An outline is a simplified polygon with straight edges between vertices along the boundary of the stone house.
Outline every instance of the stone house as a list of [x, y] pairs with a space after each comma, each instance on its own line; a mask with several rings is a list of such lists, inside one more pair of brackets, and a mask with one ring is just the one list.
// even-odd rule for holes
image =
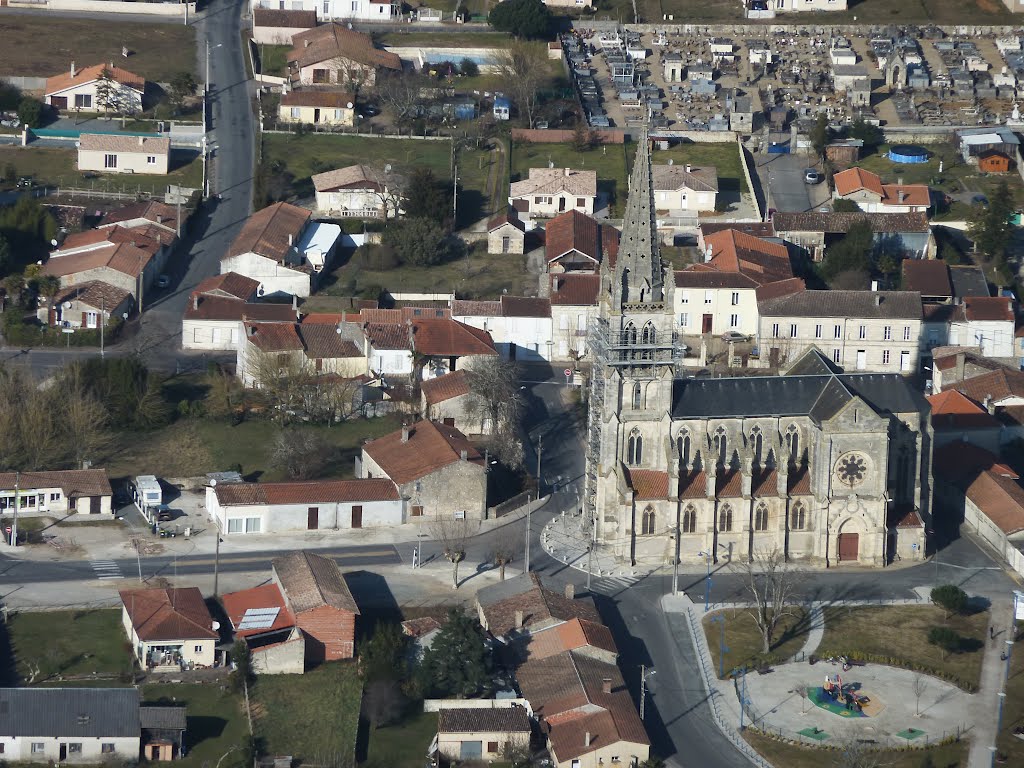
[[1014, 358], [1015, 319], [1013, 300], [1005, 297], [966, 297], [950, 321], [949, 344], [976, 347], [984, 357], [1004, 358]]
[[927, 397], [931, 411], [931, 420], [936, 450], [947, 444], [962, 441], [985, 449], [995, 453], [999, 452], [1000, 442], [1001, 422], [983, 406], [955, 389], [949, 389]]
[[119, 592], [122, 604], [122, 623], [134, 654], [141, 666], [148, 671], [179, 671], [195, 667], [205, 668], [214, 666], [217, 660], [216, 645], [220, 637], [213, 627], [213, 620], [199, 589], [195, 587], [179, 588], [125, 590]]
[[311, 179], [314, 187], [317, 211], [320, 215], [336, 217], [379, 218], [393, 218], [401, 214], [401, 196], [399, 179], [367, 165], [354, 165], [313, 175]]
[[544, 587], [538, 574], [533, 572], [481, 588], [474, 599], [480, 625], [494, 637], [508, 639], [527, 633], [532, 635], [550, 627], [556, 627], [575, 620], [582, 620], [590, 624], [600, 625], [600, 617], [591, 598], [575, 598], [574, 588], [569, 584], [563, 594]]
[[549, 218], [569, 210], [575, 210], [590, 215], [594, 213], [597, 194], [597, 171], [587, 170], [544, 168], [530, 168], [527, 179], [513, 182], [510, 187], [509, 203], [522, 215]]
[[296, 625], [295, 617], [289, 610], [279, 587], [272, 582], [249, 589], [222, 595], [222, 601], [237, 642], [244, 642], [249, 648], [252, 668], [258, 674], [303, 674], [305, 670], [305, 638]]
[[304, 125], [350, 127], [355, 124], [355, 98], [352, 93], [340, 90], [318, 89], [314, 90], [292, 90], [282, 95], [279, 103], [278, 120], [285, 123], [300, 123]]
[[483, 415], [483, 404], [479, 397], [471, 391], [468, 377], [464, 369], [425, 381], [421, 385], [421, 412], [424, 418], [443, 423], [469, 435], [488, 434], [494, 429], [489, 419]]
[[0, 513], [13, 513], [16, 496], [18, 500], [18, 515], [23, 516], [45, 515], [60, 518], [85, 519], [86, 515], [97, 519], [112, 518], [112, 492], [105, 469], [88, 469], [84, 470], [64, 470], [16, 473], [12, 472], [0, 473]]
[[138, 760], [140, 747], [140, 694], [137, 688], [35, 687], [13, 688], [0, 688], [0, 710], [5, 714], [0, 720], [0, 740], [5, 762], [69, 764], [101, 764], [117, 759], [134, 762]]
[[464, 368], [477, 359], [497, 355], [493, 340], [487, 331], [452, 319], [450, 310], [437, 310], [409, 308], [405, 310], [363, 310], [360, 314], [365, 342], [365, 353], [370, 371], [376, 375], [418, 376], [423, 381]]
[[866, 222], [872, 229], [875, 247], [900, 252], [907, 257], [922, 259], [931, 258], [936, 247], [925, 213], [817, 212], [802, 213], [776, 212], [773, 217], [773, 223], [778, 236], [805, 251], [812, 260], [821, 261], [825, 246], [844, 236], [855, 223]]
[[244, 338], [245, 322], [266, 323], [276, 322], [294, 324], [299, 314], [290, 304], [262, 303], [254, 301], [259, 285], [258, 281], [233, 272], [227, 272], [207, 278], [200, 282], [191, 293], [183, 314], [181, 343], [183, 349], [220, 350], [238, 350], [240, 341]]
[[355, 654], [355, 640], [356, 619], [360, 611], [335, 560], [303, 549], [272, 560], [272, 581], [280, 590], [287, 608], [294, 617], [296, 625], [302, 632], [306, 641], [305, 655], [308, 662], [314, 664], [321, 662], [353, 658]]
[[514, 208], [510, 208], [505, 211], [491, 218], [488, 224], [488, 254], [523, 254], [525, 250], [526, 233], [524, 224], [520, 221], [517, 213]]
[[316, 11], [312, 9], [308, 10], [287, 10], [274, 7], [254, 7], [252, 12], [253, 28], [253, 41], [258, 44], [277, 45], [291, 45], [293, 35], [299, 34], [315, 27], [317, 23]]
[[82, 133], [79, 138], [77, 149], [77, 167], [79, 171], [92, 171], [106, 173], [117, 173], [163, 175], [168, 175], [171, 150], [170, 139], [165, 137], [126, 136], [107, 134], [96, 134]]
[[552, 314], [553, 360], [576, 362], [588, 354], [587, 335], [590, 322], [597, 316], [600, 275], [595, 273], [590, 274], [569, 272], [542, 276], [545, 280], [541, 287], [547, 288]]
[[486, 516], [486, 472], [484, 457], [462, 432], [455, 428], [435, 421], [424, 420], [364, 444], [356, 465], [356, 476], [360, 478], [387, 478], [398, 486], [401, 497], [409, 502], [409, 522], [424, 522], [439, 518], [479, 520]]
[[669, 165], [653, 165], [652, 170], [655, 204], [658, 210], [690, 212], [703, 212], [715, 210], [718, 188], [717, 170], [714, 166], [696, 167], [689, 164], [683, 165], [667, 164]]
[[440, 754], [452, 761], [501, 760], [508, 754], [508, 750], [529, 747], [531, 729], [530, 720], [524, 707], [508, 707], [440, 708], [438, 715], [437, 749]]
[[287, 57], [291, 80], [304, 86], [317, 85], [331, 85], [340, 86], [358, 93], [361, 89], [374, 87], [379, 72], [401, 73], [402, 69], [401, 61], [396, 54], [376, 48], [370, 36], [347, 28], [341, 24], [330, 22], [293, 36], [292, 41], [293, 46]]
[[[144, 78], [111, 64], [98, 64], [79, 70], [72, 61], [69, 71], [46, 79], [44, 91], [44, 103], [59, 111], [107, 112], [117, 106], [116, 111], [132, 114], [142, 110], [146, 84]], [[104, 73], [108, 79], [104, 83]]]
[[112, 318], [117, 322], [128, 317], [134, 309], [134, 300], [130, 292], [109, 284], [97, 280], [93, 280], [63, 288], [54, 295], [52, 302], [42, 299], [37, 310], [37, 319], [53, 327], [63, 327], [79, 329], [95, 329], [109, 326]]
[[243, 335], [238, 344], [236, 358], [236, 374], [246, 388], [261, 388], [268, 383], [265, 379], [304, 373], [313, 379], [314, 390], [307, 396], [315, 396], [315, 380], [322, 376], [352, 379], [366, 375], [368, 362], [359, 342], [358, 327], [350, 323], [316, 322], [317, 318], [311, 316], [300, 323], [243, 321]]
[[502, 295], [498, 301], [478, 301], [454, 299], [451, 303], [451, 309], [454, 320], [483, 331], [489, 334], [498, 353], [505, 359], [526, 362], [549, 361], [552, 357], [554, 343], [551, 305], [548, 299]]

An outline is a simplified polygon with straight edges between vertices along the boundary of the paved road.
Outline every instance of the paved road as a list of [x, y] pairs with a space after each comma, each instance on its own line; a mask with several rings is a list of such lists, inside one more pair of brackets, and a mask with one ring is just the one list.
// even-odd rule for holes
[[786, 155], [755, 155], [755, 161], [762, 188], [768, 190], [767, 199], [767, 207], [784, 212], [806, 212], [813, 206], [808, 193], [808, 188], [803, 179], [803, 171], [809, 165], [806, 157], [784, 154]]

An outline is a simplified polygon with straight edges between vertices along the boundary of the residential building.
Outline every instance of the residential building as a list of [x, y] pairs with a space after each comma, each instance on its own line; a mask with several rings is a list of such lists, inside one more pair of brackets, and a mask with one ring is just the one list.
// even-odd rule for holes
[[508, 208], [507, 210], [491, 218], [488, 224], [488, 254], [523, 254], [525, 250], [525, 244], [526, 236], [525, 227], [514, 208]]
[[[402, 69], [401, 61], [396, 54], [376, 48], [371, 37], [367, 34], [348, 29], [344, 25], [332, 22], [292, 36], [292, 49], [287, 56], [291, 83], [305, 86], [318, 85], [333, 85], [354, 91], [375, 87], [379, 72], [401, 73]], [[352, 0], [354, 4], [365, 0]]]
[[400, 495], [409, 505], [408, 520], [412, 522], [449, 518], [477, 520], [485, 518], [486, 509], [486, 473], [484, 457], [459, 429], [434, 421], [424, 420], [364, 444], [356, 465], [356, 476], [360, 478], [386, 478], [398, 485]]
[[587, 335], [591, 321], [596, 318], [601, 281], [600, 274], [567, 272], [560, 274], [545, 275], [542, 288], [547, 288], [552, 314], [552, 331], [555, 343], [553, 356], [554, 360], [576, 362], [588, 354]]
[[706, 212], [715, 210], [718, 191], [717, 169], [713, 166], [695, 167], [689, 164], [679, 165], [670, 163], [666, 165], [654, 165], [652, 169], [655, 201], [655, 207], [659, 210], [664, 210], [672, 214], [676, 212]]
[[766, 314], [778, 313], [781, 335], [804, 341], [807, 351], [781, 376], [721, 378], [676, 378], [674, 275], [661, 260], [655, 231], [649, 148], [642, 132], [624, 216], [622, 242], [614, 269], [603, 268], [599, 315], [607, 329], [605, 358], [595, 360], [591, 423], [600, 425], [587, 470], [584, 515], [595, 521], [595, 543], [624, 564], [669, 562], [708, 551], [717, 562], [721, 550], [740, 560], [767, 548], [779, 548], [789, 559], [820, 563], [888, 564], [903, 549], [923, 552], [925, 524], [930, 521], [932, 438], [927, 403], [904, 376], [877, 374], [841, 374], [815, 347], [815, 319], [821, 317], [822, 335], [854, 336], [865, 344], [876, 335], [880, 360], [886, 325], [897, 346], [906, 335], [907, 372], [915, 368], [921, 313], [919, 294], [866, 294], [866, 302], [849, 292], [832, 291], [811, 301], [807, 291], [760, 305], [762, 356], [776, 335], [765, 331]]
[[[389, 22], [398, 19], [401, 14], [401, 5], [390, 0], [291, 0], [289, 6], [293, 11], [302, 11], [316, 14], [320, 22], [335, 20]], [[258, 9], [278, 9], [282, 0], [250, 0], [255, 15]]]
[[111, 64], [98, 64], [79, 70], [72, 61], [69, 71], [46, 79], [43, 102], [59, 111], [113, 112], [133, 114], [142, 110], [146, 84], [144, 78]]
[[336, 379], [355, 379], [367, 373], [367, 357], [360, 340], [358, 327], [351, 323], [319, 322], [317, 317], [310, 315], [302, 323], [264, 322], [244, 321], [242, 338], [238, 345], [236, 357], [236, 374], [246, 388], [263, 388], [273, 380], [278, 380], [301, 374], [310, 377], [310, 389], [303, 398], [318, 398], [317, 381], [321, 376]]
[[764, 365], [774, 368], [794, 362], [812, 347], [845, 371], [912, 374], [917, 372], [922, 320], [921, 294], [907, 291], [823, 291], [800, 291], [758, 302], [759, 322], [759, 344]]
[[960, 129], [956, 133], [959, 144], [960, 152], [965, 162], [976, 162], [981, 155], [993, 149], [1009, 157], [1016, 157], [1019, 151], [1020, 140], [1010, 127], [1003, 126]]
[[40, 687], [0, 688], [0, 710], [5, 714], [0, 720], [0, 742], [5, 762], [99, 764], [113, 760], [138, 761], [140, 746], [140, 694], [137, 688]]
[[158, 200], [148, 200], [123, 206], [105, 213], [96, 227], [100, 229], [112, 227], [116, 225], [141, 231], [151, 237], [163, 240], [168, 234], [176, 235], [180, 233], [180, 228], [187, 214], [178, 207]]
[[335, 560], [303, 549], [272, 560], [272, 580], [280, 590], [288, 610], [295, 618], [296, 625], [302, 632], [306, 640], [305, 657], [311, 663], [353, 658], [355, 654], [354, 643], [357, 616], [360, 611]]
[[313, 175], [311, 179], [315, 190], [317, 212], [321, 215], [333, 217], [380, 218], [392, 218], [400, 214], [401, 193], [399, 180], [388, 173], [365, 165], [354, 165]]
[[22, 516], [44, 515], [60, 519], [112, 518], [112, 492], [105, 469], [87, 469], [83, 470], [64, 470], [16, 473], [12, 472], [0, 473], [0, 513], [12, 513], [17, 499], [18, 514]]
[[530, 740], [531, 726], [526, 710], [522, 707], [507, 707], [441, 708], [438, 713], [437, 749], [440, 754], [451, 761], [502, 760], [510, 750], [528, 748]]
[[586, 170], [547, 168], [530, 168], [527, 179], [513, 182], [510, 187], [509, 203], [523, 216], [549, 218], [569, 210], [575, 210], [590, 215], [594, 214], [597, 195], [597, 171]]
[[835, 174], [833, 178], [834, 188], [833, 198], [847, 200], [857, 203], [861, 210], [870, 213], [927, 213], [931, 205], [930, 192], [927, 185], [919, 184], [884, 184], [878, 175], [859, 167], [853, 167]]
[[841, 168], [848, 167], [856, 163], [860, 158], [860, 154], [863, 148], [863, 141], [858, 139], [843, 139], [830, 142], [826, 147], [825, 151], [826, 159], [834, 165]]
[[994, 453], [999, 453], [1001, 422], [985, 408], [955, 389], [950, 389], [927, 397], [931, 410], [931, 419], [936, 449], [950, 443], [965, 442], [984, 448]]
[[122, 623], [135, 656], [143, 668], [149, 671], [179, 671], [185, 669], [213, 667], [217, 660], [216, 645], [219, 639], [217, 631], [213, 629], [213, 620], [199, 589], [195, 587], [179, 587], [119, 591], [122, 604]]
[[307, 531], [340, 531], [370, 527], [399, 525], [404, 522], [403, 502], [394, 483], [385, 479], [361, 480], [357, 479], [270, 483], [225, 483], [206, 487], [206, 504], [209, 515], [226, 535]]
[[498, 354], [491, 335], [486, 331], [452, 319], [449, 310], [439, 311], [441, 316], [425, 316], [430, 311], [413, 308], [405, 310], [363, 310], [360, 314], [362, 329], [366, 339], [365, 352], [370, 371], [375, 375], [416, 377], [425, 380], [469, 366], [476, 359]]
[[527, 362], [551, 361], [554, 345], [551, 304], [548, 299], [503, 295], [496, 301], [453, 300], [451, 305], [452, 319], [489, 334], [498, 353], [505, 359]]
[[731, 331], [751, 336], [758, 332], [757, 290], [760, 286], [793, 279], [793, 273], [788, 250], [781, 243], [757, 237], [736, 230], [726, 229], [704, 236], [705, 262], [675, 272], [674, 311], [682, 334], [721, 334]]
[[473, 392], [470, 386], [470, 380], [465, 369], [424, 381], [421, 385], [421, 412], [424, 418], [454, 427], [465, 434], [473, 435], [488, 434], [493, 431], [493, 425], [487, 415], [488, 411], [481, 397]]
[[346, 91], [331, 89], [323, 89], [307, 90], [301, 89], [289, 91], [281, 96], [278, 109], [278, 120], [285, 123], [298, 123], [317, 126], [351, 127], [355, 124], [356, 116], [354, 95]]
[[859, 222], [867, 222], [872, 229], [875, 247], [899, 250], [905, 257], [923, 259], [930, 258], [934, 252], [935, 246], [926, 215], [922, 213], [813, 212], [797, 213], [775, 212], [772, 222], [779, 237], [805, 250], [814, 261], [821, 261], [826, 245], [845, 235], [853, 225]]
[[563, 594], [544, 587], [537, 572], [532, 572], [481, 588], [476, 595], [475, 604], [481, 627], [495, 637], [507, 641], [524, 634], [534, 635], [542, 630], [578, 620], [591, 624], [600, 625], [600, 617], [591, 598], [576, 599], [571, 584]]
[[316, 12], [312, 7], [308, 10], [287, 10], [276, 7], [262, 7], [254, 3], [252, 12], [253, 28], [253, 41], [259, 45], [291, 45], [293, 36], [309, 30], [317, 26]]
[[305, 670], [305, 651], [306, 641], [301, 630], [297, 628], [295, 616], [289, 611], [278, 584], [268, 583], [250, 589], [222, 595], [222, 600], [225, 612], [231, 624], [236, 642], [244, 642], [249, 648], [251, 667], [258, 674], [303, 674]]
[[700, 223], [698, 227], [697, 240], [698, 249], [706, 255], [707, 245], [706, 238], [717, 233], [728, 230], [734, 230], [741, 233], [763, 239], [773, 240], [778, 239], [772, 221], [762, 222], [722, 222], [706, 221]]
[[547, 269], [550, 273], [573, 272], [587, 272], [596, 274], [602, 261], [606, 259], [614, 260], [619, 244], [619, 232], [613, 226], [601, 223], [591, 216], [576, 210], [570, 210], [558, 215], [547, 222], [544, 228], [545, 237], [544, 241]]
[[126, 136], [109, 134], [94, 134], [84, 133], [79, 136], [77, 167], [79, 171], [93, 171], [105, 173], [117, 173], [167, 175], [169, 171], [170, 151], [170, 139], [165, 137]]
[[184, 739], [187, 728], [187, 711], [184, 705], [161, 706], [157, 705], [144, 705], [139, 708], [142, 756], [146, 760], [166, 762], [175, 760], [184, 756], [185, 743]]
[[96, 329], [101, 327], [110, 327], [112, 317], [115, 324], [128, 317], [134, 309], [134, 300], [130, 292], [109, 284], [97, 280], [93, 280], [63, 288], [54, 295], [52, 301], [41, 299], [36, 318], [50, 326], [78, 329]]
[[275, 322], [294, 324], [298, 318], [298, 311], [290, 304], [261, 303], [254, 301], [259, 285], [257, 280], [232, 272], [228, 272], [207, 278], [200, 282], [192, 292], [183, 314], [181, 343], [183, 349], [220, 350], [237, 350], [245, 332], [244, 326], [246, 322], [266, 323]]
[[278, 202], [252, 214], [221, 260], [221, 273], [234, 272], [259, 281], [258, 296], [285, 295], [308, 297], [314, 290], [319, 276], [331, 263], [341, 231], [337, 225], [312, 221], [310, 211], [284, 202]]
[[937, 259], [904, 259], [901, 264], [902, 274], [902, 289], [908, 291], [915, 291], [921, 294], [923, 303], [932, 304], [950, 304], [953, 299], [953, 289], [949, 273], [949, 269], [945, 261]]
[[1015, 327], [1015, 315], [1013, 309], [1013, 300], [1005, 297], [966, 297], [950, 321], [949, 341], [950, 345], [972, 346], [978, 348], [984, 357], [1011, 358], [1015, 355], [1014, 341]]
[[848, 7], [847, 0], [772, 0], [768, 7], [777, 13], [796, 12], [819, 12], [846, 11]]
[[957, 303], [962, 303], [967, 297], [987, 297], [991, 296], [989, 285], [982, 266], [976, 265], [951, 265], [949, 269], [950, 279], [953, 286], [953, 294]]

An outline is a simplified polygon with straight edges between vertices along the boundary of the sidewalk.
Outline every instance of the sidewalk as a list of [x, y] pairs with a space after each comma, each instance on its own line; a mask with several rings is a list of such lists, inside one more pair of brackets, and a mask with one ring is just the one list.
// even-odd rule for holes
[[982, 667], [980, 684], [974, 705], [976, 724], [971, 740], [968, 763], [968, 768], [988, 768], [992, 765], [999, 723], [1000, 693], [1005, 689], [1007, 665], [1002, 655], [1013, 650], [1011, 646], [1015, 629], [1012, 601], [993, 602], [990, 611], [990, 625], [995, 634], [995, 639], [987, 641]]

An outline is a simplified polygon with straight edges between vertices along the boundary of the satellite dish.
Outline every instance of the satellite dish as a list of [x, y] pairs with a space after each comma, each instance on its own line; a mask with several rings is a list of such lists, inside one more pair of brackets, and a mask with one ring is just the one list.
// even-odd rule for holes
[[352, 109], [354, 106], [353, 102], [347, 102], [347, 107], [348, 109]]
[[215, 478], [210, 480], [210, 485], [211, 487], [215, 487], [217, 485], [217, 481]]
[[218, 631], [221, 627], [220, 622], [216, 621], [212, 621], [212, 628], [214, 631]]
[[71, 309], [72, 307], [72, 302], [68, 301], [67, 301], [62, 304], [64, 309]]
[[55, 247], [58, 245], [58, 241], [55, 239], [51, 239], [50, 244]]

